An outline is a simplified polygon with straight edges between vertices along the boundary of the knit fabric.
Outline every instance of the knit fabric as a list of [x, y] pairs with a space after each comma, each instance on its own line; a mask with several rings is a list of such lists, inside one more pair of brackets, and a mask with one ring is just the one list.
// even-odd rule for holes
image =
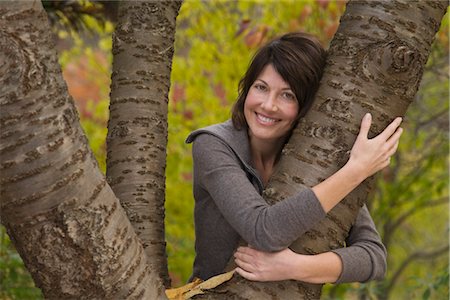
[[[195, 202], [194, 214], [196, 239], [195, 246], [196, 254], [192, 278], [197, 277], [205, 280], [222, 272], [236, 249], [241, 237], [251, 246], [262, 251], [278, 251], [287, 247], [302, 234], [311, 229], [326, 216], [321, 204], [311, 189], [305, 189], [290, 197], [271, 206], [261, 197], [264, 187], [257, 170], [252, 167], [249, 140], [246, 130], [237, 131], [229, 121], [197, 130], [188, 136], [186, 143], [193, 143], [192, 151], [194, 164], [193, 187]], [[386, 269], [386, 250], [382, 243], [366, 206], [363, 206], [349, 235], [346, 248], [332, 250], [342, 259], [343, 269], [337, 283], [358, 281], [362, 282], [383, 277]]]

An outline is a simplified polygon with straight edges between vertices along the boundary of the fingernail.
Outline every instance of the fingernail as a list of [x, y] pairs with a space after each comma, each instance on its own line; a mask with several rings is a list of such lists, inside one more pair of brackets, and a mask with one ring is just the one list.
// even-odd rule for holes
[[365, 116], [366, 120], [367, 119], [371, 118], [371, 114], [370, 113], [366, 113]]

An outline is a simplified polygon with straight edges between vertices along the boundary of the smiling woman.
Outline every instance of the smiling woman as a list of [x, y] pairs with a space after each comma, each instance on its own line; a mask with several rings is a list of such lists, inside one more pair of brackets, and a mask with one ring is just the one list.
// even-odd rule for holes
[[277, 72], [274, 68], [272, 64], [268, 64], [263, 70], [258, 78], [249, 90], [244, 106], [244, 113], [249, 129], [249, 134], [252, 141], [261, 140], [262, 143], [265, 140], [269, 140], [275, 144], [280, 144], [292, 128], [297, 117], [299, 109], [299, 104], [289, 86]]
[[[197, 277], [204, 280], [233, 267], [244, 278], [259, 281], [275, 281], [291, 279], [314, 283], [364, 281], [383, 278], [386, 268], [386, 252], [367, 208], [362, 208], [347, 240], [347, 247], [316, 255], [299, 255], [287, 248], [292, 242], [325, 218], [326, 214], [362, 181], [389, 164], [389, 158], [396, 150], [402, 130], [399, 126], [402, 119], [397, 118], [376, 138], [368, 139], [367, 135], [371, 124], [371, 117], [368, 113], [362, 120], [360, 133], [352, 149], [349, 161], [332, 176], [313, 187], [299, 192], [273, 205], [268, 205], [261, 195], [277, 165], [281, 151], [297, 122], [307, 112], [319, 84], [325, 60], [325, 52], [319, 42], [310, 35], [302, 33], [289, 33], [264, 45], [255, 55], [239, 86], [239, 96], [233, 108], [231, 120], [194, 131], [187, 138], [188, 143], [193, 142], [196, 253], [192, 278]], [[236, 266], [231, 260], [234, 255]], [[243, 244], [249, 247], [237, 247]]]
[[281, 149], [284, 144], [289, 133], [292, 129], [296, 121], [299, 110], [299, 104], [289, 86], [278, 73], [274, 68], [272, 64], [267, 64], [263, 70], [249, 90], [244, 105], [244, 115], [247, 123], [250, 142], [252, 146], [252, 162], [254, 166], [259, 172], [265, 186], [268, 181]]

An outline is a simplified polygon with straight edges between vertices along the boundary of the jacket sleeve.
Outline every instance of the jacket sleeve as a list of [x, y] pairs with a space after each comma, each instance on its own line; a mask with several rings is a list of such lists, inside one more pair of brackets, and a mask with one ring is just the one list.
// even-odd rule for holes
[[[201, 134], [196, 137], [192, 148], [194, 164], [194, 195], [197, 189], [201, 189], [208, 194], [227, 221], [239, 234], [251, 246], [264, 251], [277, 251], [288, 247], [294, 240], [317, 224], [326, 215], [320, 203], [311, 189], [306, 189], [293, 196], [271, 206], [267, 204], [251, 183], [239, 160], [230, 147], [225, 144], [221, 139], [209, 134]], [[199, 197], [198, 193], [195, 197]]]
[[348, 237], [346, 241], [347, 247], [334, 250], [332, 251], [341, 257], [343, 268], [342, 272], [336, 283], [355, 282], [366, 282], [370, 280], [379, 280], [384, 278], [387, 267], [386, 259], [387, 255], [386, 248], [382, 243], [366, 205], [364, 205], [360, 210], [355, 223], [351, 229]]

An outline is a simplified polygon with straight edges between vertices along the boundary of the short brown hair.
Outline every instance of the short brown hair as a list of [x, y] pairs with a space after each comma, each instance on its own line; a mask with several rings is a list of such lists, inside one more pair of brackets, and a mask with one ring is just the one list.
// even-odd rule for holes
[[255, 53], [247, 70], [244, 76], [239, 83], [239, 95], [232, 109], [232, 121], [235, 128], [240, 130], [248, 127], [244, 114], [244, 103], [250, 88], [266, 65], [271, 64], [280, 75], [289, 85], [296, 97], [299, 104], [299, 113], [297, 117], [297, 121], [306, 114], [312, 103], [314, 95], [318, 88], [325, 64], [326, 56], [326, 52], [316, 37], [306, 33], [296, 32], [294, 33], [288, 33], [280, 37], [274, 39], [263, 46]]

